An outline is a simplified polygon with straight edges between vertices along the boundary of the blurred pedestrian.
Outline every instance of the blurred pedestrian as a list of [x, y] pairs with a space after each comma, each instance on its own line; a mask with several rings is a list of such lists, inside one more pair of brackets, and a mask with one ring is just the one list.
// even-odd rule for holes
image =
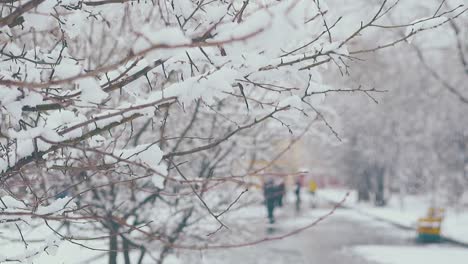
[[316, 202], [317, 204], [316, 196], [315, 196], [317, 188], [317, 183], [312, 179], [310, 179], [309, 182], [309, 193], [311, 194], [311, 198], [310, 199], [311, 203], [310, 203], [312, 208], [315, 208], [317, 206]]
[[317, 183], [312, 179], [310, 180], [309, 181], [309, 193], [313, 195], [315, 195], [315, 193], [317, 189]]
[[302, 173], [296, 180], [295, 186], [296, 204], [296, 211], [299, 211], [300, 209], [301, 199], [300, 195], [302, 186], [303, 185], [304, 177], [305, 177]]
[[270, 223], [274, 223], [275, 221], [273, 211], [274, 213], [274, 210], [275, 204], [277, 200], [277, 196], [276, 193], [277, 189], [274, 183], [273, 179], [267, 179], [264, 184], [263, 188], [264, 190], [265, 204], [267, 208], [268, 218]]
[[277, 188], [278, 197], [277, 198], [277, 203], [279, 207], [282, 207], [283, 205], [283, 199], [286, 191], [285, 188], [285, 183], [283, 179], [282, 179], [278, 185]]

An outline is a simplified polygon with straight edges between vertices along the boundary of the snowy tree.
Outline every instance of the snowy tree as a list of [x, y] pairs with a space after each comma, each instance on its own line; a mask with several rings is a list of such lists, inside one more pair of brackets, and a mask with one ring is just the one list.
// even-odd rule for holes
[[[274, 160], [280, 153], [274, 152], [270, 143], [292, 132], [297, 137], [306, 133], [310, 123], [321, 120], [332, 133], [338, 136], [321, 111], [319, 106], [325, 94], [350, 91], [334, 88], [323, 81], [322, 74], [335, 67], [343, 73], [349, 71], [349, 63], [361, 54], [394, 47], [417, 34], [451, 22], [464, 11], [459, 7], [409, 24], [413, 28], [405, 35], [386, 39], [377, 45], [355, 50], [347, 46], [353, 41], [362, 41], [370, 29], [387, 30], [379, 22], [394, 11], [399, 2], [383, 1], [348, 32], [339, 32], [340, 17], [321, 1], [299, 0], [275, 1], [126, 1], [33, 0], [2, 3], [1, 17], [0, 140], [0, 228], [14, 233], [25, 249], [23, 255], [1, 251], [0, 262], [29, 261], [42, 254], [53, 254], [62, 242], [72, 243], [107, 255], [110, 263], [117, 263], [120, 255], [124, 263], [164, 262], [173, 250], [198, 250], [257, 244], [263, 239], [245, 244], [227, 224], [229, 212], [249, 202], [241, 199], [249, 186], [245, 177], [259, 171], [251, 166], [251, 157]], [[356, 88], [351, 91], [370, 95], [375, 89]], [[45, 242], [32, 246], [30, 241], [38, 239]], [[231, 243], [226, 244], [225, 235], [231, 235]]]
[[[453, 25], [466, 23], [466, 9], [462, 9], [458, 19], [444, 26], [410, 39], [404, 44], [399, 53], [381, 51], [378, 57], [366, 57], [367, 63], [358, 63], [351, 65], [351, 74], [344, 79], [345, 85], [352, 83], [376, 87], [386, 92], [375, 98], [353, 97], [354, 112], [348, 108], [338, 111], [344, 122], [342, 133], [347, 140], [342, 149], [336, 148], [335, 151], [342, 154], [336, 162], [340, 165], [352, 184], [361, 190], [362, 197], [369, 197], [368, 191], [376, 188], [384, 175], [385, 189], [401, 193], [431, 193], [440, 204], [461, 198], [460, 190], [455, 190], [455, 186], [464, 190], [462, 158], [466, 152], [463, 147], [462, 131], [466, 131], [466, 105], [464, 101], [463, 80], [467, 78], [463, 67], [463, 51], [458, 48], [463, 41], [456, 38], [464, 35], [463, 30], [454, 30]], [[393, 25], [416, 19], [413, 10], [418, 10], [420, 16], [431, 17], [460, 7], [461, 1], [428, 1], [423, 3], [407, 3], [401, 12], [396, 12], [387, 17], [389, 25], [384, 27], [393, 29], [389, 36], [403, 36], [414, 30], [413, 26], [402, 28]], [[339, 105], [350, 101], [349, 96], [337, 101]], [[375, 41], [379, 41], [382, 35], [374, 34]], [[369, 175], [367, 167], [376, 169]], [[453, 168], [459, 168], [457, 173]], [[375, 190], [376, 195], [381, 191]]]

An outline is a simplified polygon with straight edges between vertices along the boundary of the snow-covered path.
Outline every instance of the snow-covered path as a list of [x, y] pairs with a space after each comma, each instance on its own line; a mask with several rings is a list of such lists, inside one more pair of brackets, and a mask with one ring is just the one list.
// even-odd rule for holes
[[[169, 257], [165, 264], [287, 264], [413, 264], [417, 263], [438, 264], [444, 259], [451, 264], [465, 264], [468, 257], [468, 249], [447, 245], [441, 245], [421, 246], [414, 243], [415, 233], [411, 231], [400, 229], [391, 224], [381, 222], [351, 209], [338, 209], [330, 216], [318, 224], [296, 235], [282, 239], [245, 247], [230, 249], [204, 250], [199, 252], [189, 251], [180, 251], [175, 258]], [[240, 211], [236, 222], [242, 221], [246, 231], [251, 232], [250, 236], [245, 236], [245, 242], [256, 240], [269, 236], [279, 236], [308, 225], [331, 211], [333, 206], [329, 204], [315, 209], [309, 208], [304, 204], [302, 211], [298, 214], [294, 211], [294, 204], [290, 201], [284, 208], [277, 212], [277, 222], [272, 233], [268, 232], [269, 225], [264, 217], [266, 209], [260, 205], [252, 206]], [[108, 262], [103, 258], [87, 262], [83, 261], [93, 257], [84, 249], [68, 243], [60, 247], [56, 257], [44, 255], [34, 263], [43, 264], [81, 263], [99, 264]], [[231, 236], [225, 236], [226, 240], [234, 244], [241, 241], [233, 242]], [[232, 232], [241, 232], [240, 228]], [[149, 258], [146, 263], [153, 263]]]
[[285, 241], [279, 242], [283, 245], [293, 244], [297, 249], [306, 259], [305, 263], [321, 263], [325, 264], [342, 263], [355, 264], [368, 262], [366, 261], [349, 250], [356, 245], [409, 245], [413, 243], [412, 236], [414, 234], [405, 231], [397, 230], [393, 227], [360, 217], [353, 212], [342, 209], [325, 221], [311, 229], [291, 239], [291, 242]]
[[[339, 209], [335, 213], [319, 224], [294, 236], [280, 240], [268, 242], [252, 247], [233, 249], [217, 252], [206, 252], [200, 258], [198, 263], [221, 263], [220, 260], [227, 264], [243, 263], [248, 264], [289, 264], [314, 263], [327, 264], [344, 263], [351, 264], [372, 263], [355, 253], [352, 248], [356, 246], [369, 245], [413, 246], [414, 232], [401, 230], [387, 224], [378, 222], [348, 209]], [[317, 218], [329, 212], [330, 208], [311, 209], [305, 208], [300, 214], [296, 215], [292, 209], [284, 209], [275, 225], [275, 230], [270, 236], [280, 235], [313, 222]], [[268, 236], [267, 224], [258, 224], [258, 237]]]

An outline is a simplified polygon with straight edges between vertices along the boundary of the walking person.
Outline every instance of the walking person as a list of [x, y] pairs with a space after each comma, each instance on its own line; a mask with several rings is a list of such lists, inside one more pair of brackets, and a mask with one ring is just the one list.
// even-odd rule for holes
[[310, 199], [311, 203], [310, 203], [312, 208], [315, 208], [317, 205], [317, 200], [316, 196], [317, 184], [313, 179], [310, 179], [309, 182], [309, 192], [311, 196]]
[[270, 223], [274, 223], [275, 221], [273, 211], [274, 213], [274, 210], [275, 204], [277, 200], [277, 197], [276, 193], [277, 189], [274, 183], [273, 179], [267, 179], [263, 187], [264, 190], [265, 204], [267, 208], [268, 218]]
[[282, 179], [279, 184], [277, 188], [278, 196], [277, 203], [279, 207], [283, 207], [283, 199], [286, 191], [285, 188], [285, 183], [283, 179]]
[[296, 211], [298, 212], [300, 211], [301, 197], [300, 198], [301, 188], [303, 184], [304, 176], [304, 175], [301, 174], [297, 179], [295, 185], [296, 204]]

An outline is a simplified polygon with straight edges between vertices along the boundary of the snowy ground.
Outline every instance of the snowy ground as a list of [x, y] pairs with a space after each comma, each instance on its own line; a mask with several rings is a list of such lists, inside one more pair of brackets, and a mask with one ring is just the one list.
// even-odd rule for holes
[[[340, 209], [319, 224], [294, 236], [279, 240], [263, 243], [253, 247], [242, 248], [219, 251], [208, 251], [193, 260], [189, 263], [200, 264], [216, 264], [220, 263], [231, 264], [243, 263], [248, 264], [303, 264], [310, 263], [331, 264], [340, 263], [355, 264], [374, 263], [355, 253], [352, 248], [357, 245], [392, 245], [399, 246], [404, 245], [413, 246], [412, 233], [407, 231], [398, 229], [388, 224], [377, 221], [350, 210]], [[268, 233], [266, 224], [257, 228], [258, 237], [267, 236], [279, 236], [307, 225], [329, 212], [331, 208], [312, 209], [305, 206], [300, 214], [296, 215], [293, 209], [283, 209], [279, 216], [273, 233]], [[292, 203], [287, 205], [293, 207]]]
[[442, 246], [357, 246], [351, 249], [356, 254], [358, 254], [371, 261], [384, 264], [418, 264], [416, 263], [433, 264], [449, 263], [452, 264], [466, 264], [468, 260], [468, 249], [464, 248], [457, 248]]
[[[451, 264], [464, 264], [468, 258], [468, 249], [450, 246], [421, 246], [414, 243], [415, 232], [397, 228], [393, 225], [369, 217], [355, 210], [347, 209], [339, 209], [318, 224], [291, 237], [267, 242], [252, 246], [231, 249], [196, 251], [179, 251], [164, 264], [183, 264], [187, 263], [200, 264], [297, 264], [315, 263], [326, 264], [344, 263], [349, 264], [393, 264], [440, 263], [442, 259]], [[296, 212], [294, 208], [294, 196], [288, 198], [284, 208], [276, 211], [277, 221], [272, 232], [266, 220], [266, 209], [260, 204], [247, 207], [235, 212], [238, 217], [236, 221], [245, 225], [244, 231], [250, 232], [250, 236], [245, 236], [245, 242], [267, 237], [278, 237], [308, 225], [323, 216], [328, 214], [334, 205], [321, 201], [318, 208], [311, 208], [311, 203], [306, 194], [300, 212]], [[54, 256], [43, 255], [33, 262], [37, 264], [71, 264], [85, 263], [96, 264], [107, 263], [106, 258], [95, 258], [106, 252], [92, 252], [69, 243], [64, 242]], [[342, 199], [345, 193], [337, 191], [322, 191], [320, 195]], [[6, 245], [0, 245], [0, 252], [6, 249]], [[226, 237], [228, 242], [233, 237]]]
[[[345, 201], [344, 206], [355, 209], [364, 214], [390, 221], [397, 224], [411, 228], [416, 228], [417, 219], [425, 215], [430, 205], [429, 199], [425, 197], [407, 196], [402, 204], [395, 196], [389, 201], [388, 206], [379, 208], [372, 206], [374, 205], [363, 203], [357, 203], [357, 199], [356, 192], [351, 191], [349, 196]], [[468, 243], [468, 212], [459, 211], [459, 212], [452, 208], [446, 208], [446, 214], [442, 226], [442, 234], [447, 237], [464, 243]], [[337, 202], [343, 199], [348, 191], [347, 190], [333, 189], [326, 189], [324, 190], [319, 190], [318, 195], [323, 198]]]

